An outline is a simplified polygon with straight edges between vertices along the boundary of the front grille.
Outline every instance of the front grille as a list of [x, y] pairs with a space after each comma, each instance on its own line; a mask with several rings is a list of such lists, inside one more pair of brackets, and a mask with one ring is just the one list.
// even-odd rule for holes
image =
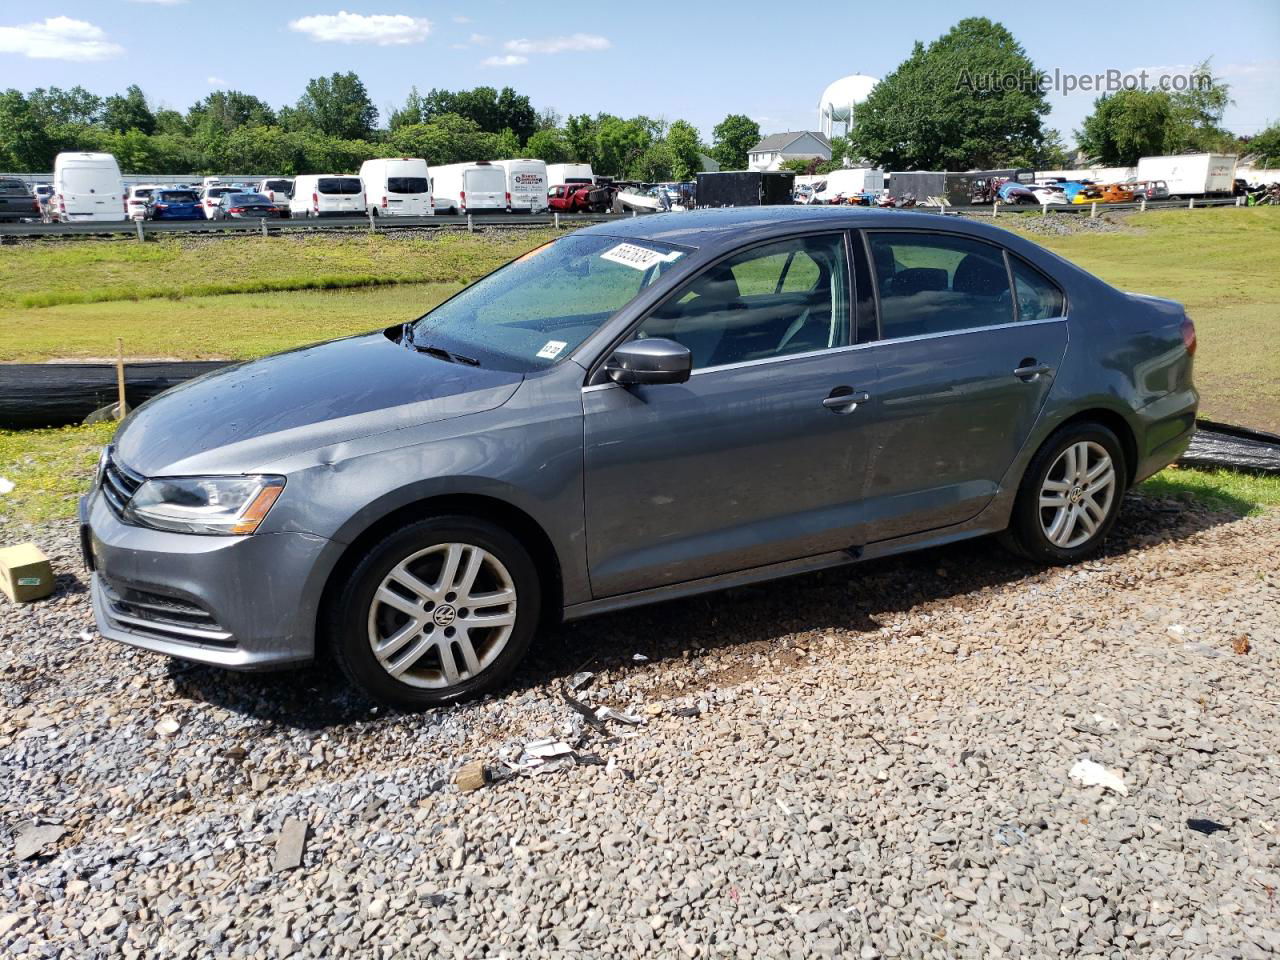
[[124, 466], [112, 450], [103, 469], [102, 491], [105, 498], [117, 515], [122, 515], [126, 505], [140, 486], [145, 482], [145, 478], [135, 473]]
[[231, 634], [222, 628], [211, 613], [198, 604], [189, 600], [115, 584], [99, 573], [99, 578], [108, 617], [131, 632], [144, 633], [163, 639], [215, 645], [222, 647], [235, 647], [235, 641]]

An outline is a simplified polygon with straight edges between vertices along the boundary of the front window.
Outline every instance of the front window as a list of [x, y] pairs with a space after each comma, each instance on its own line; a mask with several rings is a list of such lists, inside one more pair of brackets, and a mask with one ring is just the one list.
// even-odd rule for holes
[[326, 195], [355, 195], [362, 192], [362, 185], [360, 179], [356, 177], [336, 177], [332, 178], [319, 178], [317, 192]]
[[567, 356], [630, 300], [676, 265], [684, 256], [682, 251], [663, 244], [601, 236], [581, 235], [566, 237], [537, 248], [466, 289], [413, 324], [413, 343], [420, 348], [439, 348], [499, 369], [529, 372], [550, 366]]

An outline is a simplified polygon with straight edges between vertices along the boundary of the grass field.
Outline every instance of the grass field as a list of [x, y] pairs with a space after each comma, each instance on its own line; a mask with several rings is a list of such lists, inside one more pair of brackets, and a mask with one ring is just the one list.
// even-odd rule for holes
[[[85, 426], [23, 431], [0, 431], [0, 475], [15, 484], [9, 494], [0, 494], [0, 519], [34, 522], [73, 517], [78, 497], [85, 491], [102, 446], [110, 440], [116, 425], [110, 422]], [[1269, 507], [1280, 506], [1280, 477], [1255, 476], [1222, 470], [1215, 471], [1169, 468], [1144, 483], [1139, 489], [1152, 495], [1200, 500], [1216, 508], [1240, 515], [1255, 514]]]
[[[416, 317], [462, 285], [550, 237], [550, 231], [534, 230], [496, 234], [288, 236], [284, 237], [170, 238], [142, 245], [131, 240], [38, 242], [0, 249], [0, 362], [113, 356], [116, 336], [124, 338], [126, 354], [133, 357], [246, 358], [304, 343], [386, 326]], [[1232, 208], [1194, 211], [1155, 211], [1126, 218], [1120, 230], [1056, 236], [1027, 235], [1121, 288], [1170, 297], [1186, 304], [1198, 328], [1197, 378], [1205, 417], [1280, 432], [1280, 268], [1280, 208]], [[1000, 217], [999, 225], [1019, 229], [1020, 214]]]

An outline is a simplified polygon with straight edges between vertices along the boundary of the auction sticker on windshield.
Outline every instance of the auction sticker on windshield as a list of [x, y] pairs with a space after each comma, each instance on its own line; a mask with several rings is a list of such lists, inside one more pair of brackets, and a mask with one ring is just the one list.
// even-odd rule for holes
[[550, 340], [536, 353], [537, 358], [554, 359], [567, 345], [566, 341]]
[[683, 255], [680, 251], [673, 251], [665, 253], [627, 243], [621, 243], [600, 254], [601, 259], [625, 265], [641, 271], [647, 270], [659, 263], [671, 262]]

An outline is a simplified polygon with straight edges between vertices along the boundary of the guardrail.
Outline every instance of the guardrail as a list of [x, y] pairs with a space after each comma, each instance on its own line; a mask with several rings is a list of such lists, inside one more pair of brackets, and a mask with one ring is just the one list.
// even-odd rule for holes
[[85, 223], [0, 223], [0, 237], [106, 236], [135, 235], [139, 241], [164, 234], [257, 233], [264, 235], [302, 231], [361, 230], [378, 232], [406, 229], [468, 230], [541, 226], [582, 225], [630, 217], [634, 214], [552, 214], [437, 215], [422, 217], [326, 217], [299, 219], [205, 220], [178, 221], [129, 220]]
[[997, 216], [1001, 213], [1038, 213], [1042, 215], [1064, 213], [1088, 216], [1095, 219], [1100, 212], [1116, 210], [1132, 210], [1140, 212], [1164, 209], [1199, 209], [1213, 207], [1245, 207], [1244, 197], [1225, 198], [1151, 201], [1145, 200], [1121, 203], [1051, 204], [1007, 204], [997, 203], [990, 205], [956, 207], [946, 206], [943, 212], [974, 216]]

